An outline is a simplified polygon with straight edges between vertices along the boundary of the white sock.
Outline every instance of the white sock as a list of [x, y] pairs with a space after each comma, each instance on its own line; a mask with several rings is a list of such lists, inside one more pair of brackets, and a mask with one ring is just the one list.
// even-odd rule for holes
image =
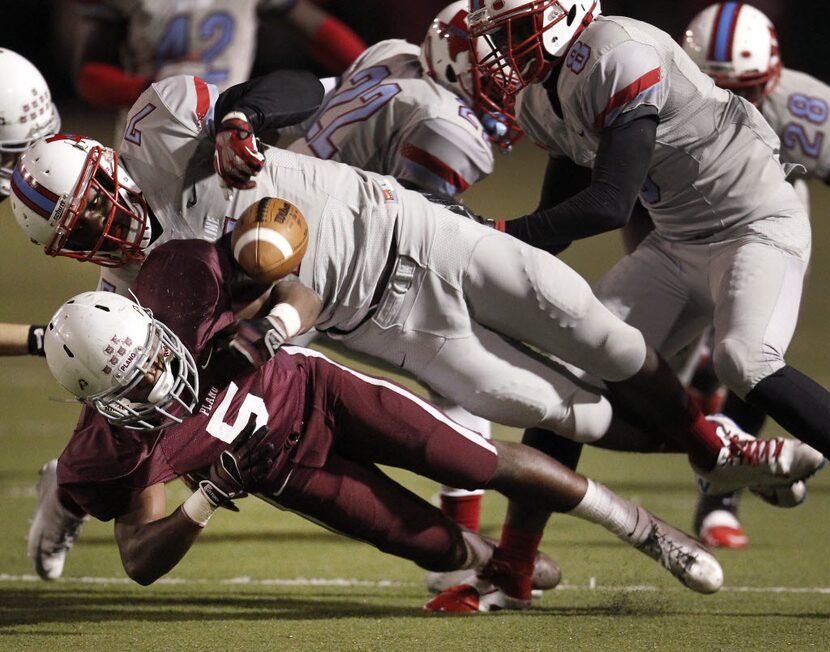
[[646, 533], [634, 533], [640, 521], [638, 513], [638, 506], [618, 496], [603, 485], [587, 478], [588, 487], [584, 496], [578, 505], [568, 513], [572, 515], [592, 522], [601, 525], [619, 537], [631, 542], [638, 543], [639, 536]]

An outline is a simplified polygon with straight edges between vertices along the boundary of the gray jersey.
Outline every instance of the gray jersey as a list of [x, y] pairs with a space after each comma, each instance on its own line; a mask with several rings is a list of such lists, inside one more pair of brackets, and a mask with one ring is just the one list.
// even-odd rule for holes
[[560, 365], [542, 360], [515, 342], [524, 341], [611, 381], [629, 377], [640, 368], [646, 351], [640, 333], [612, 316], [592, 294], [587, 282], [556, 258], [430, 202], [419, 193], [402, 188], [394, 178], [276, 148], [267, 148], [265, 165], [254, 188], [225, 194], [213, 170], [212, 109], [217, 90], [196, 77], [178, 76], [153, 84], [132, 107], [120, 157], [159, 221], [173, 229], [156, 238], [191, 237], [200, 231], [208, 240], [215, 237], [245, 209], [263, 197], [281, 197], [298, 206], [309, 226], [309, 244], [298, 273], [301, 281], [319, 294], [324, 308], [315, 325], [342, 338], [351, 348], [376, 356], [414, 374], [439, 393], [476, 414], [522, 427], [539, 425], [584, 441], [604, 435], [610, 416], [609, 403], [564, 374]]
[[[643, 115], [656, 115], [659, 119], [655, 149], [640, 199], [648, 209], [658, 233], [670, 240], [716, 241], [729, 231], [772, 215], [787, 216], [801, 214], [802, 208], [786, 179], [778, 157], [779, 139], [753, 105], [715, 86], [666, 33], [646, 23], [622, 17], [600, 17], [592, 22], [568, 51], [556, 86], [563, 117], [556, 115], [543, 85], [534, 84], [521, 91], [517, 110], [519, 122], [531, 138], [555, 156], [564, 156], [583, 166], [592, 168], [602, 130]], [[748, 177], [757, 183], [745, 183]]]
[[423, 189], [454, 196], [493, 171], [493, 158], [491, 146], [477, 117], [462, 99], [424, 75], [419, 60], [419, 48], [402, 40], [386, 40], [369, 47], [343, 75], [341, 83], [327, 98], [304, 137], [294, 142], [288, 149], [321, 158], [345, 162], [363, 169], [390, 175]]
[[784, 68], [780, 80], [773, 91], [764, 101], [761, 112], [781, 139], [781, 158], [784, 162], [801, 164], [806, 168], [808, 176], [830, 181], [830, 143], [825, 143], [828, 112], [830, 105], [830, 86], [804, 73]]
[[153, 240], [153, 247], [170, 239], [199, 238], [213, 241], [221, 237], [245, 209], [262, 197], [280, 197], [298, 206], [309, 226], [309, 243], [300, 272], [300, 279], [319, 294], [326, 307], [317, 325], [322, 328], [336, 325], [345, 329], [365, 314], [388, 257], [398, 216], [398, 184], [391, 178], [275, 148], [265, 150], [266, 164], [253, 189], [226, 192], [211, 167], [214, 147], [212, 137], [213, 105], [218, 95], [216, 88], [195, 77], [177, 76], [151, 85], [131, 108], [125, 136], [119, 149], [121, 161], [139, 187], [164, 231]]
[[281, 6], [285, 0], [98, 0], [86, 6], [85, 12], [93, 12], [97, 19], [127, 22], [127, 39], [122, 48], [122, 63], [128, 71], [158, 79], [177, 73], [197, 75], [222, 89], [248, 79], [254, 58], [258, 25], [257, 10], [273, 5]]

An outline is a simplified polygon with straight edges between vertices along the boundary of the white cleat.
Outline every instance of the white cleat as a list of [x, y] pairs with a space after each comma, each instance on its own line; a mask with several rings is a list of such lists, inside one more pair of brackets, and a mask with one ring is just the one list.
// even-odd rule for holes
[[646, 555], [657, 561], [683, 584], [697, 593], [709, 594], [717, 592], [723, 584], [723, 571], [715, 557], [695, 539], [658, 518], [643, 508], [638, 506], [638, 524], [634, 531], [625, 539]]
[[714, 469], [706, 471], [696, 468], [699, 487], [704, 494], [713, 495], [728, 493], [746, 486], [753, 490], [764, 490], [774, 487], [790, 486], [813, 475], [827, 462], [820, 452], [797, 440], [785, 438], [759, 439], [742, 431], [731, 419], [722, 415], [711, 415], [705, 418], [718, 423], [718, 434], [724, 443]]
[[56, 580], [62, 576], [66, 555], [77, 538], [81, 527], [88, 517], [79, 518], [65, 509], [58, 500], [58, 489], [56, 473], [57, 460], [52, 460], [42, 467], [37, 489], [37, 503], [27, 536], [28, 548], [28, 556], [33, 560], [37, 574], [44, 580]]
[[776, 507], [789, 508], [795, 507], [803, 503], [807, 495], [807, 489], [805, 481], [799, 481], [785, 486], [751, 489], [752, 493], [756, 495], [764, 501]]

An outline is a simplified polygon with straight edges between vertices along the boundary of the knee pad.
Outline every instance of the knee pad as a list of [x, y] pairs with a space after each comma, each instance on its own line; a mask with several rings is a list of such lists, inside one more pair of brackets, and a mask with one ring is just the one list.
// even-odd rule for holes
[[617, 382], [625, 380], [635, 375], [642, 368], [646, 354], [646, 344], [642, 333], [635, 328], [622, 322], [609, 328], [609, 334], [604, 343], [603, 349], [608, 360], [613, 362], [601, 378], [611, 382]]
[[613, 410], [607, 398], [599, 394], [585, 390], [580, 389], [569, 400], [564, 416], [560, 414], [550, 416], [540, 423], [540, 427], [550, 430], [563, 437], [581, 443], [592, 443], [602, 438], [607, 432], [611, 423]]

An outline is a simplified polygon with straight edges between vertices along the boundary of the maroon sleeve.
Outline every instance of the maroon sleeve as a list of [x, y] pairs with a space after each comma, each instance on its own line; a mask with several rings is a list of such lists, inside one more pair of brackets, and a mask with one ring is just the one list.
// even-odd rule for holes
[[116, 433], [101, 414], [86, 405], [82, 411], [79, 422], [72, 437], [58, 460], [57, 474], [60, 487], [70, 495], [74, 501], [88, 513], [101, 520], [109, 520], [126, 513], [134, 496], [149, 486], [171, 480], [177, 475], [162, 454], [157, 444], [163, 432], [147, 432], [118, 429]]
[[197, 240], [174, 240], [155, 249], [143, 263], [135, 287], [135, 294], [140, 304], [152, 310], [154, 317], [176, 333], [197, 359], [213, 335], [233, 321], [230, 286], [233, 274], [231, 262], [220, 244]]

